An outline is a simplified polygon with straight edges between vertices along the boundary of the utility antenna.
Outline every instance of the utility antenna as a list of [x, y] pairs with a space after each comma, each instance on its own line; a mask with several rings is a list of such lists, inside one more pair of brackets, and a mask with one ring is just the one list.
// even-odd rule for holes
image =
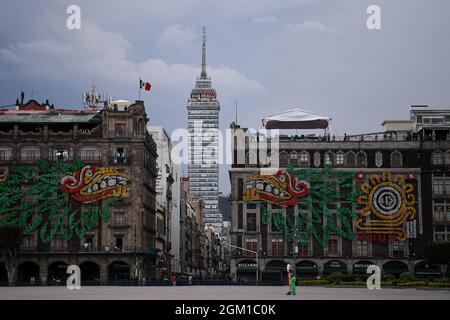
[[207, 27], [203, 26], [203, 35], [202, 54], [202, 64], [201, 79], [205, 79], [207, 78], [206, 67], [206, 28]]

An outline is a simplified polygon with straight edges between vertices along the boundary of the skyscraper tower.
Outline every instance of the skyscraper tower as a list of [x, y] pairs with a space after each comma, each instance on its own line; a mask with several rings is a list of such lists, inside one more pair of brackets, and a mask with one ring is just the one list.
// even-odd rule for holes
[[221, 233], [223, 217], [219, 211], [219, 119], [220, 104], [217, 98], [216, 92], [211, 85], [211, 80], [206, 71], [206, 31], [203, 26], [202, 67], [200, 77], [197, 78], [195, 87], [192, 91], [187, 105], [188, 115], [189, 147], [188, 162], [188, 171], [191, 192], [195, 193], [204, 201], [204, 222], [205, 228], [211, 227], [216, 232]]

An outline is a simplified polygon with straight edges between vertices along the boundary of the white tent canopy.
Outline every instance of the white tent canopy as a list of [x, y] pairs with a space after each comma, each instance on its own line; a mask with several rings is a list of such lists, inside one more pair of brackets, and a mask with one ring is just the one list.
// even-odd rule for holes
[[271, 115], [267, 117], [262, 120], [263, 126], [267, 129], [324, 129], [328, 128], [329, 123], [331, 120], [331, 118], [321, 116], [308, 111], [296, 108], [283, 112]]

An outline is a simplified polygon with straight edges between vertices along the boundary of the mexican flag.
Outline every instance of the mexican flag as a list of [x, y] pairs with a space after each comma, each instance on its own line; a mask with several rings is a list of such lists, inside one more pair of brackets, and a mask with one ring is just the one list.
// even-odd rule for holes
[[143, 89], [147, 91], [150, 91], [151, 87], [151, 84], [149, 82], [145, 82], [141, 80], [140, 81], [140, 89]]

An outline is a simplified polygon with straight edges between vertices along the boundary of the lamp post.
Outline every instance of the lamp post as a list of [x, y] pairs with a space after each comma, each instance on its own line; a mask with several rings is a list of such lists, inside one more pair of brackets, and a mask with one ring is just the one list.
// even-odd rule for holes
[[234, 248], [235, 248], [248, 252], [252, 253], [256, 255], [256, 284], [258, 287], [259, 283], [259, 268], [258, 257], [258, 253], [257, 251], [253, 251], [245, 248], [229, 244], [228, 244], [226, 239], [225, 238], [222, 242], [222, 245], [228, 246]]

